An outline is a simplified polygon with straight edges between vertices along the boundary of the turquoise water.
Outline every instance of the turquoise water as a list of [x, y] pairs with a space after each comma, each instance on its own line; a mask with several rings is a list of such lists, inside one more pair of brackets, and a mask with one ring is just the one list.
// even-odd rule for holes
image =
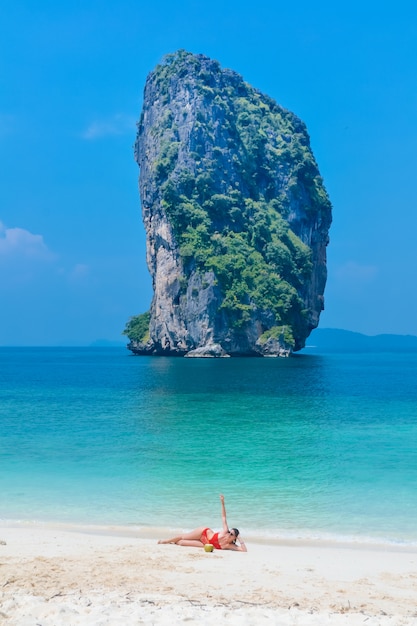
[[246, 535], [367, 540], [417, 543], [417, 353], [304, 353], [289, 359], [197, 359], [133, 357], [123, 348], [1, 348], [0, 355], [0, 519], [9, 520], [51, 521], [107, 525], [185, 527], [204, 524], [220, 527], [219, 493], [225, 494], [230, 524], [238, 526]]

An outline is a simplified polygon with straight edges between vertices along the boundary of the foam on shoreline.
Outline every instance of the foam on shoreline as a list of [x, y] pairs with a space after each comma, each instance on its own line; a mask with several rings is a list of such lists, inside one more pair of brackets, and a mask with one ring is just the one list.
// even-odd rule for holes
[[[379, 537], [327, 534], [306, 531], [302, 532], [290, 531], [284, 529], [279, 531], [265, 530], [261, 532], [244, 529], [245, 538], [253, 544], [278, 546], [282, 545], [295, 546], [324, 546], [357, 549], [370, 549], [417, 551], [417, 541], [396, 540]], [[150, 539], [158, 539], [188, 531], [191, 529], [170, 526], [128, 525], [107, 524], [103, 525], [67, 522], [31, 520], [8, 520], [0, 519], [0, 528], [39, 528], [80, 533]]]

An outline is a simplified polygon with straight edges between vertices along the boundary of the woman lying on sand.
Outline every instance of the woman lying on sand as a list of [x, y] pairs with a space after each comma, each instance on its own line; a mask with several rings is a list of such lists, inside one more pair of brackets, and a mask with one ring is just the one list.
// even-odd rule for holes
[[[248, 552], [245, 543], [239, 535], [239, 530], [235, 528], [229, 529], [227, 523], [224, 496], [220, 495], [222, 511], [222, 516], [223, 530], [216, 533], [211, 529], [207, 527], [200, 527], [182, 535], [174, 537], [170, 539], [157, 541], [160, 544], [174, 544], [182, 546], [203, 547], [207, 544], [212, 544], [216, 549]], [[240, 545], [235, 544], [237, 539]]]

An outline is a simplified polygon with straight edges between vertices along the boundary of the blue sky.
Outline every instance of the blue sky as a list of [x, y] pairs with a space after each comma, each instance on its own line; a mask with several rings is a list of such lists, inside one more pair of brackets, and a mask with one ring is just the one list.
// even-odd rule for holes
[[139, 0], [17, 0], [2, 9], [0, 28], [0, 345], [86, 345], [98, 339], [117, 341], [129, 316], [148, 310], [152, 293], [145, 258], [145, 238], [142, 224], [133, 146], [146, 76], [165, 54], [181, 48], [212, 57], [243, 75], [246, 80], [298, 115], [307, 124], [313, 150], [333, 205], [333, 221], [328, 256], [328, 281], [320, 327], [347, 329], [367, 334], [392, 333], [417, 335], [417, 256], [414, 249], [417, 229], [417, 10], [413, 2], [359, 2], [259, 0], [255, 3], [239, 0], [201, 2], [190, 0], [143, 2]]

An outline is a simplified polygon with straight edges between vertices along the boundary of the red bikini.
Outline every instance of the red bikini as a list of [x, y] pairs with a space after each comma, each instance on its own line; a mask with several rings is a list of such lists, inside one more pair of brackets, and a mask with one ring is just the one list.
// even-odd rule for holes
[[219, 533], [214, 533], [210, 540], [207, 536], [207, 531], [211, 529], [205, 528], [202, 533], [201, 536], [200, 540], [204, 545], [208, 544], [212, 544], [215, 549], [222, 549], [222, 548], [218, 540], [218, 537]]

